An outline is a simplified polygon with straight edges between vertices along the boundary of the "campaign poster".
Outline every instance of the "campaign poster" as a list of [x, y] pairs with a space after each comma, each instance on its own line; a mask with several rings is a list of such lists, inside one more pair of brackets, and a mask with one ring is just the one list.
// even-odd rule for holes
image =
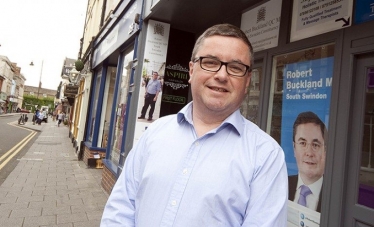
[[[143, 115], [143, 107], [145, 111], [143, 118], [137, 118], [135, 129], [134, 143], [138, 140], [141, 135], [152, 122], [160, 117], [160, 110], [162, 93], [162, 89], [165, 71], [167, 52], [169, 40], [170, 24], [165, 23], [152, 20], [149, 20], [147, 30], [147, 35], [145, 43], [144, 58], [140, 80], [140, 88], [137, 115], [138, 117]], [[152, 116], [150, 116], [152, 106], [146, 104], [146, 94], [147, 86], [156, 83], [160, 83], [161, 87], [155, 102]], [[158, 75], [157, 80], [153, 80], [153, 75], [155, 71]]]
[[285, 153], [289, 179], [289, 202], [288, 221], [291, 226], [319, 226], [319, 223], [323, 176], [325, 164], [328, 123], [330, 108], [331, 92], [334, 57], [325, 57], [320, 59], [304, 61], [285, 65], [283, 69], [283, 84], [281, 132], [281, 145]]

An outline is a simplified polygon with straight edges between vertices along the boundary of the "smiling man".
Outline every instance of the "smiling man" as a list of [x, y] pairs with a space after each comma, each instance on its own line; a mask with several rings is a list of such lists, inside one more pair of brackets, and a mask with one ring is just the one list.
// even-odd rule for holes
[[298, 175], [292, 176], [289, 177], [289, 199], [301, 205], [320, 212], [321, 204], [321, 194], [325, 164], [327, 140], [327, 131], [325, 125], [315, 113], [309, 111], [307, 112], [303, 112], [298, 115], [293, 126], [293, 141], [294, 153], [299, 171]]
[[122, 172], [114, 187], [106, 205], [100, 226], [128, 226], [147, 227], [151, 226], [176, 227], [256, 227], [286, 227], [287, 217], [287, 173], [284, 153], [278, 143], [267, 134], [240, 114], [239, 108], [248, 89], [253, 61], [253, 49], [245, 34], [235, 26], [227, 24], [220, 24], [207, 29], [196, 41], [189, 66], [190, 81], [193, 101], [176, 114], [163, 117], [151, 124], [128, 155]]

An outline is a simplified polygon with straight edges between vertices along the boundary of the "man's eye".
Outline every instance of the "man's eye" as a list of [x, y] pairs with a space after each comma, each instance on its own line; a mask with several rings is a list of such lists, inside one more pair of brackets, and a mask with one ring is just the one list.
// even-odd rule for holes
[[304, 141], [298, 143], [303, 147], [307, 146], [306, 145], [306, 142], [302, 142]]
[[241, 65], [229, 65], [229, 70], [235, 72], [242, 72], [243, 71], [242, 67], [239, 66]]
[[313, 150], [314, 149], [319, 149], [320, 148], [320, 144], [316, 143], [312, 143]]
[[216, 61], [214, 60], [205, 60], [205, 58], [203, 64], [207, 66], [215, 66], [220, 64]]

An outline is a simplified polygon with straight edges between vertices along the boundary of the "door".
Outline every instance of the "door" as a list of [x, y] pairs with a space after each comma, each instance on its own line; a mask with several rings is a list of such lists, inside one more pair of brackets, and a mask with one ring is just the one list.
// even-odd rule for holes
[[352, 120], [349, 124], [351, 129], [347, 138], [349, 141], [349, 155], [347, 163], [347, 178], [344, 215], [342, 215], [344, 226], [349, 227], [353, 226], [358, 227], [374, 227], [374, 136], [374, 53], [357, 55], [355, 61], [355, 67], [353, 75], [353, 83], [352, 104], [350, 116]]

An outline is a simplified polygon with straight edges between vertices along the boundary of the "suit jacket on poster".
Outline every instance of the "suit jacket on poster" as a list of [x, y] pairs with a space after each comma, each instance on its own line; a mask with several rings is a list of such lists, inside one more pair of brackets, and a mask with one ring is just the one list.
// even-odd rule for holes
[[[288, 176], [289, 192], [289, 200], [294, 201], [296, 190], [298, 179], [298, 175]], [[322, 190], [321, 188], [321, 192], [319, 196], [317, 208], [316, 212], [321, 212], [321, 200]]]

